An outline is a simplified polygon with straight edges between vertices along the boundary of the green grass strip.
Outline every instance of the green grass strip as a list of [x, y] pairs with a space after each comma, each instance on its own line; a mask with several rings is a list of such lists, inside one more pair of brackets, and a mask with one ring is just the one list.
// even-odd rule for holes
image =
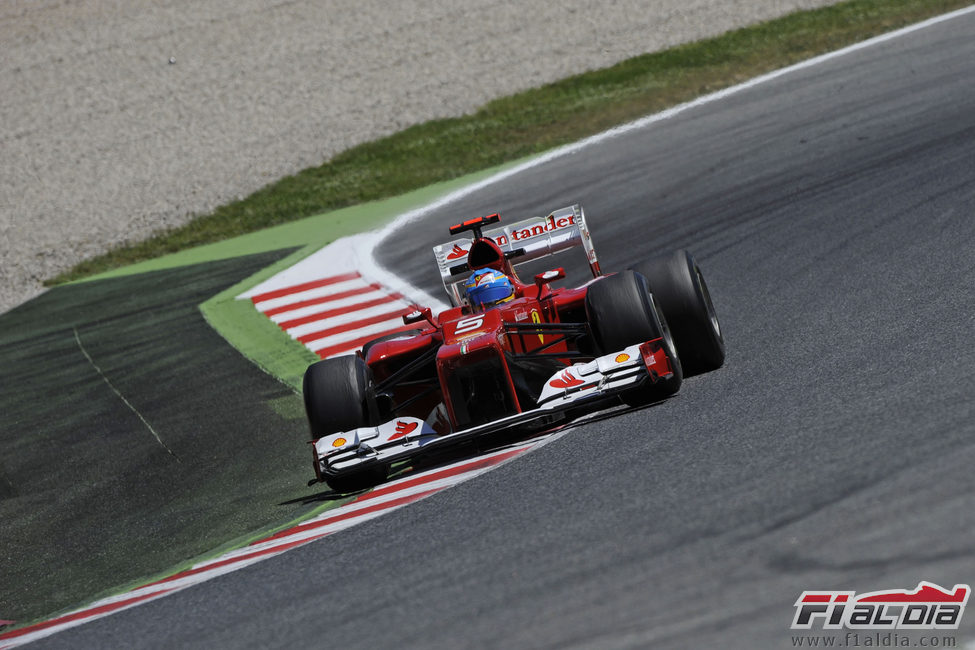
[[[469, 183], [476, 182], [506, 168], [501, 166], [447, 182], [438, 183], [381, 201], [374, 201], [300, 219], [210, 243], [172, 252], [121, 267], [109, 269], [78, 280], [99, 280], [232, 258], [288, 248], [303, 248], [286, 264], [277, 264], [278, 270], [288, 267], [309, 254], [342, 237], [379, 228], [400, 214], [422, 206]], [[263, 273], [253, 284], [269, 277], [272, 273]]]
[[611, 67], [570, 77], [561, 81], [490, 102], [471, 115], [426, 122], [390, 136], [349, 149], [324, 164], [277, 181], [246, 198], [221, 207], [178, 228], [163, 231], [142, 242], [113, 249], [106, 254], [85, 261], [47, 283], [56, 284], [323, 213], [392, 196], [529, 156], [811, 57], [971, 4], [971, 0], [855, 0], [820, 9], [800, 12], [710, 39], [630, 59]]
[[[451, 182], [435, 184], [385, 201], [374, 202], [304, 219], [257, 233], [246, 235], [168, 255], [96, 276], [100, 278], [197, 263], [206, 259], [221, 259], [288, 247], [300, 247], [290, 255], [211, 298], [199, 306], [208, 323], [229, 343], [263, 370], [289, 386], [300, 395], [303, 374], [308, 365], [318, 360], [318, 356], [289, 336], [274, 323], [255, 309], [249, 300], [236, 300], [237, 296], [277, 273], [292, 266], [303, 258], [341, 237], [381, 226], [400, 214], [426, 204], [466, 184], [473, 183], [501, 170], [492, 168]], [[299, 414], [304, 421], [304, 411]]]

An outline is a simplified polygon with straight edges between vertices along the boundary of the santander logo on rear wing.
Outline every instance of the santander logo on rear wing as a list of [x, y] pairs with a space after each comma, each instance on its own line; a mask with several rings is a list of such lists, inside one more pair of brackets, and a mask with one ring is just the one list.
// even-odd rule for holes
[[[536, 217], [484, 231], [483, 235], [494, 240], [504, 253], [519, 253], [510, 262], [515, 266], [579, 246], [585, 250], [588, 262], [595, 278], [600, 274], [598, 261], [586, 223], [584, 211], [579, 204], [557, 210], [544, 217]], [[444, 286], [454, 306], [459, 306], [462, 302], [460, 286], [466, 278], [467, 268], [467, 254], [472, 243], [472, 238], [458, 238], [432, 247]]]

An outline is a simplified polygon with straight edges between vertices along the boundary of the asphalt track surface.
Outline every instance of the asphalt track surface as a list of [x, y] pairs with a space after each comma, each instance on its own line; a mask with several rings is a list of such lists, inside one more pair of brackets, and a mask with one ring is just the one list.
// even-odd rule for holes
[[[351, 530], [158, 601], [79, 627], [40, 642], [49, 647], [178, 647], [495, 648], [791, 647], [792, 604], [803, 589], [906, 589], [925, 579], [946, 586], [975, 581], [975, 434], [975, 351], [971, 344], [975, 315], [975, 16], [969, 15], [784, 77], [527, 172], [436, 214], [381, 249], [379, 257], [434, 291], [432, 258], [424, 250], [455, 219], [499, 210], [510, 219], [580, 201], [585, 206], [604, 269], [616, 269], [661, 251], [687, 246], [695, 252], [708, 278], [730, 347], [725, 369], [687, 380], [679, 396], [662, 404], [583, 426], [498, 470]], [[967, 615], [957, 636], [961, 645], [975, 636], [975, 616]]]

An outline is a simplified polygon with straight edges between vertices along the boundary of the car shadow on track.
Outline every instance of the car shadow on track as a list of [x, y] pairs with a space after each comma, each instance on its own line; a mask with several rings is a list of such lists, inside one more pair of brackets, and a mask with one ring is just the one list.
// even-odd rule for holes
[[317, 503], [342, 500], [348, 497], [351, 493], [344, 494], [335, 492], [330, 489], [327, 490], [281, 502], [276, 505], [283, 506], [298, 504], [309, 505]]
[[[632, 407], [621, 404], [611, 404], [596, 412], [587, 414], [564, 423], [557, 427], [531, 435], [519, 434], [504, 436], [499, 440], [496, 435], [492, 439], [494, 444], [484, 445], [474, 443], [461, 449], [411, 465], [405, 463], [399, 468], [394, 467], [386, 483], [440, 469], [453, 464], [475, 459], [480, 456], [525, 443], [535, 439], [541, 440], [550, 436], [567, 431], [573, 428], [657, 406], [669, 400], [665, 399], [645, 405]], [[307, 505], [347, 499], [353, 496], [365, 493], [368, 489], [353, 492], [341, 493], [327, 489], [315, 493], [280, 503], [280, 506], [299, 504]], [[311, 480], [309, 486], [317, 485], [319, 481]]]

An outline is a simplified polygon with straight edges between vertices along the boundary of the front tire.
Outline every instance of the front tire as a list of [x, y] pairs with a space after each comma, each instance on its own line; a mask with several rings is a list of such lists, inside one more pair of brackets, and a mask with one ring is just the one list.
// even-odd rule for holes
[[633, 270], [645, 276], [657, 305], [661, 308], [672, 330], [675, 344], [685, 373], [689, 376], [715, 370], [723, 365], [725, 357], [725, 341], [704, 277], [692, 255], [687, 250], [679, 250], [669, 255], [649, 260], [635, 266]]
[[[303, 392], [306, 411], [312, 435], [315, 439], [339, 432], [347, 432], [362, 427], [377, 426], [379, 422], [378, 411], [371, 372], [361, 357], [351, 355], [328, 359], [314, 363], [306, 369], [303, 381]], [[382, 463], [338, 476], [324, 476], [325, 481], [334, 491], [342, 493], [358, 491], [381, 483], [387, 479], [388, 468]]]
[[347, 355], [317, 362], [307, 367], [303, 381], [303, 393], [306, 412], [313, 437], [318, 438], [335, 433], [350, 431], [357, 428], [379, 424], [371, 371], [359, 356]]
[[672, 395], [678, 391], [682, 382], [682, 369], [666, 320], [655, 304], [645, 278], [631, 269], [615, 275], [610, 276], [592, 284], [587, 291], [585, 306], [595, 345], [600, 354], [608, 354], [630, 346], [658, 338], [662, 339], [673, 369], [672, 377], [623, 392], [622, 398], [625, 403], [634, 406], [642, 405]]

